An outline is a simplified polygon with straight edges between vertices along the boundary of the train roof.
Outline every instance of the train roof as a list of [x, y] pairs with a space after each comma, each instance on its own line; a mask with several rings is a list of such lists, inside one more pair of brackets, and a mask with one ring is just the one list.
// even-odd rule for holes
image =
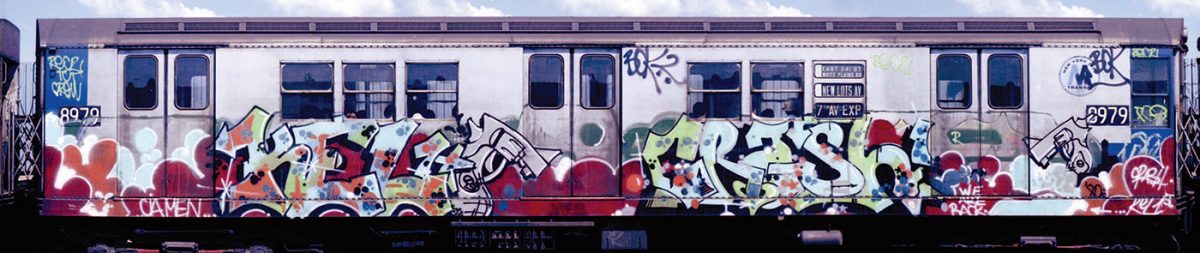
[[12, 23], [4, 19], [0, 19], [0, 58], [8, 59], [15, 62], [20, 62], [19, 55], [20, 57], [20, 33], [18, 28]]
[[379, 18], [114, 18], [92, 19], [38, 19], [38, 46], [46, 47], [223, 46], [297, 44], [458, 44], [538, 45], [549, 46], [696, 44], [889, 44], [943, 46], [1082, 44], [1183, 46], [1186, 40], [1182, 19], [1176, 18], [825, 18], [805, 17], [801, 18], [623, 17], [383, 17]]

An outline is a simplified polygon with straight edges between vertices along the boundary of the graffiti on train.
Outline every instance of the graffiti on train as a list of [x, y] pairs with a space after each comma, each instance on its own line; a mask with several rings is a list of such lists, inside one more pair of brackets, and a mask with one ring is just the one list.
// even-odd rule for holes
[[[931, 161], [927, 139], [930, 122], [923, 119], [900, 127], [884, 120], [860, 121], [849, 123], [794, 121], [779, 123], [756, 122], [742, 125], [724, 121], [699, 123], [680, 116], [668, 131], [648, 133], [640, 158], [647, 187], [642, 196], [653, 199], [644, 204], [648, 209], [713, 209], [721, 212], [754, 214], [767, 213], [789, 214], [803, 212], [817, 213], [844, 212], [846, 205], [822, 205], [822, 200], [837, 197], [862, 197], [878, 203], [867, 209], [890, 209], [892, 197], [920, 197], [922, 189], [916, 185], [926, 180]], [[913, 214], [919, 213], [914, 203], [904, 203], [894, 209]]]
[[[931, 154], [928, 140], [932, 123], [924, 119], [890, 121], [868, 117], [862, 119], [828, 122], [811, 119], [776, 123], [757, 122], [742, 124], [724, 121], [696, 122], [683, 117], [667, 120], [627, 133], [626, 140], [642, 144], [635, 158], [639, 163], [626, 163], [624, 167], [641, 167], [641, 171], [626, 169], [626, 185], [645, 185], [639, 196], [645, 199], [636, 210], [638, 214], [672, 214], [709, 213], [715, 215], [762, 215], [876, 213], [940, 215], [992, 215], [1046, 213], [1098, 215], [1160, 214], [1173, 212], [1173, 153], [1173, 138], [1167, 134], [1142, 134], [1141, 143], [1109, 143], [1092, 138], [1084, 118], [1072, 118], [1038, 138], [1029, 138], [1030, 154], [1004, 159], [992, 155], [972, 156], [956, 151]], [[1059, 199], [1032, 201], [1020, 197], [1030, 195]], [[1083, 200], [1075, 198], [1097, 198], [1090, 194], [1102, 194], [1113, 199]], [[1098, 148], [1100, 141], [1114, 148]]]
[[179, 147], [167, 153], [161, 149], [164, 141], [158, 138], [158, 133], [148, 128], [137, 130], [130, 138], [132, 143], [122, 143], [110, 138], [101, 138], [76, 128], [71, 128], [57, 116], [50, 114], [44, 120], [47, 144], [43, 151], [46, 177], [46, 197], [65, 200], [55, 202], [45, 210], [53, 212], [68, 212], [73, 209], [79, 213], [53, 213], [63, 215], [124, 216], [212, 216], [211, 201], [184, 198], [212, 196], [211, 161], [208, 150], [211, 146], [211, 137], [202, 130], [190, 130]]
[[669, 49], [663, 49], [659, 54], [652, 54], [650, 49], [646, 47], [640, 47], [627, 50], [622, 55], [622, 61], [626, 68], [626, 74], [627, 76], [653, 80], [657, 92], [661, 95], [662, 91], [660, 83], [669, 85], [672, 84], [681, 84], [681, 81], [674, 76], [669, 68], [674, 67], [680, 63], [680, 59], [676, 54], [670, 53]]
[[1091, 128], [1087, 124], [1085, 120], [1081, 118], [1072, 118], [1059, 125], [1041, 138], [1030, 138], [1030, 153], [1033, 157], [1033, 161], [1038, 165], [1043, 167], [1048, 166], [1053, 158], [1060, 158], [1067, 161], [1066, 165], [1073, 172], [1078, 173], [1082, 173], [1091, 168], [1093, 163], [1092, 153], [1084, 140]]
[[83, 106], [88, 102], [87, 97], [87, 73], [86, 69], [88, 57], [86, 49], [62, 49], [54, 51], [54, 55], [46, 55], [44, 66], [45, 72], [44, 81], [47, 98], [45, 100], [47, 112], [56, 111], [65, 106]]
[[1165, 104], [1145, 104], [1143, 105], [1136, 105], [1133, 107], [1134, 115], [1134, 123], [1141, 125], [1166, 125], [1170, 112]]
[[[1094, 138], [1084, 117], [1071, 118], [1026, 140], [1029, 153], [1008, 157], [949, 150], [935, 153], [929, 138], [945, 138], [931, 133], [935, 123], [923, 118], [877, 118], [871, 115], [850, 119], [825, 120], [812, 117], [785, 121], [695, 121], [682, 114], [665, 114], [648, 123], [635, 123], [622, 134], [623, 163], [618, 166], [593, 158], [537, 146], [506, 121], [486, 113], [471, 117], [457, 113], [455, 123], [424, 126], [413, 118], [390, 122], [335, 119], [301, 124], [275, 123], [272, 114], [256, 106], [239, 119], [226, 121], [211, 134], [203, 130], [190, 130], [177, 149], [166, 151], [155, 130], [141, 129], [119, 141], [86, 132], [66, 133], [60, 116], [47, 115], [46, 179], [48, 211], [51, 215], [290, 217], [350, 216], [554, 216], [601, 215], [784, 215], [829, 214], [985, 215], [1046, 214], [1115, 215], [1174, 214], [1174, 137], [1168, 132], [1138, 132], [1130, 142], [1112, 143]], [[580, 180], [611, 183], [620, 196], [582, 201], [565, 198], [527, 198], [542, 187], [554, 187]]]
[[1128, 69], [1128, 67], [1117, 67], [1118, 60], [1126, 50], [1123, 48], [1117, 49], [1107, 48], [1095, 50], [1085, 56], [1075, 56], [1070, 58], [1064, 63], [1059, 72], [1059, 76], [1061, 84], [1067, 93], [1077, 96], [1084, 96], [1090, 93], [1098, 86], [1119, 86], [1129, 84], [1129, 78], [1125, 74], [1121, 73], [1120, 69]]
[[[299, 125], [267, 126], [272, 115], [256, 106], [240, 120], [223, 125], [214, 137], [196, 129], [187, 137], [188, 149], [175, 150], [166, 158], [157, 148], [160, 143], [155, 132], [147, 128], [134, 133], [132, 149], [112, 139], [99, 139], [90, 135], [78, 142], [72, 134], [63, 134], [58, 117], [48, 118], [46, 124], [59, 127], [49, 130], [58, 142], [47, 147], [47, 168], [54, 186], [48, 196], [68, 200], [54, 202], [64, 205], [53, 210], [79, 210], [82, 214], [106, 216], [140, 216], [182, 214], [198, 216], [276, 216], [473, 215], [491, 215], [496, 209], [510, 211], [516, 209], [506, 202], [497, 205], [498, 193], [512, 195], [513, 189], [561, 165], [560, 151], [537, 148], [510, 126], [488, 114], [464, 119], [461, 127], [447, 127], [432, 133], [416, 133], [419, 123], [410, 119], [381, 125], [374, 122], [344, 122], [340, 119]], [[173, 201], [171, 197], [216, 197], [198, 209], [196, 203]], [[156, 202], [114, 200], [125, 197], [167, 197]], [[575, 166], [597, 166], [582, 160]]]
[[913, 61], [907, 55], [888, 53], [871, 55], [869, 58], [872, 67], [882, 70], [899, 74], [906, 76], [911, 76], [912, 72]]
[[[495, 208], [496, 190], [487, 187], [507, 173], [521, 180], [536, 178], [547, 170], [560, 152], [536, 147], [504, 122], [490, 115], [465, 119], [464, 128], [445, 128], [430, 134], [416, 133], [419, 123], [408, 119], [382, 125], [371, 122], [320, 122], [294, 126], [285, 125], [271, 129], [266, 124], [270, 115], [257, 107], [236, 125], [222, 127], [215, 142], [217, 195], [224, 215], [240, 216], [252, 214], [299, 216], [349, 215], [353, 216], [396, 215], [491, 215]], [[311, 201], [341, 199], [346, 201]]]

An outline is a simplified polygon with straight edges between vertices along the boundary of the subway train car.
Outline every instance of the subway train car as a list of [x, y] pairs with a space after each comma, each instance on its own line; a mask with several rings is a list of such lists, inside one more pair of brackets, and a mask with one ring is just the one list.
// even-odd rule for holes
[[[19, 171], [12, 169], [13, 156], [17, 153], [10, 139], [13, 133], [12, 123], [17, 98], [18, 74], [20, 63], [20, 30], [8, 20], [0, 19], [0, 165], [0, 203], [0, 207], [6, 207], [14, 203], [23, 188], [18, 186], [18, 181], [30, 179], [22, 176]], [[25, 150], [29, 150], [28, 146], [24, 146]]]
[[[273, 248], [272, 239], [242, 232], [234, 224], [299, 236], [339, 225], [372, 226], [373, 235], [395, 240], [383, 247], [562, 249], [578, 244], [606, 249], [645, 249], [652, 244], [729, 236], [791, 239], [780, 243], [838, 240], [836, 221], [861, 218], [883, 237], [905, 238], [942, 220], [952, 223], [932, 237], [952, 237], [967, 224], [983, 227], [965, 235], [1014, 230], [1017, 235], [1048, 233], [1050, 224], [1113, 235], [1133, 231], [1133, 224], [1178, 228], [1186, 208], [1177, 202], [1197, 169], [1196, 90], [1182, 83], [1186, 33], [1181, 19], [1086, 18], [647, 18], [505, 17], [497, 18], [235, 18], [39, 19], [37, 43], [43, 187], [40, 216], [70, 221], [69, 227], [95, 236], [88, 244], [114, 248], [196, 241], [189, 234], [222, 240], [187, 245], [202, 249], [235, 242]], [[95, 235], [131, 231], [139, 240]], [[1028, 221], [1039, 225], [1006, 227], [1011, 221]], [[324, 247], [352, 243], [330, 240]]]

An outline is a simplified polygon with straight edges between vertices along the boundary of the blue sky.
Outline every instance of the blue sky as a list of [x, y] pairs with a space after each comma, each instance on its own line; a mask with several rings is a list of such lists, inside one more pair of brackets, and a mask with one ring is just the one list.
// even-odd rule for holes
[[221, 16], [227, 17], [288, 16], [756, 16], [927, 17], [931, 16], [954, 17], [1193, 17], [1186, 20], [1186, 25], [1194, 30], [1188, 44], [1194, 44], [1196, 34], [1200, 34], [1200, 0], [920, 0], [904, 1], [870, 0], [261, 0], [0, 0], [0, 17], [14, 22], [22, 31], [22, 61], [32, 61], [35, 20], [41, 18]]

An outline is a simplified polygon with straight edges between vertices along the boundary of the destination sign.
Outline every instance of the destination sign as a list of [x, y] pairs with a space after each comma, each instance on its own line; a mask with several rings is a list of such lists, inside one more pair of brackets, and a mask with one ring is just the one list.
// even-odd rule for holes
[[814, 110], [814, 115], [818, 118], [855, 118], [862, 117], [866, 108], [863, 103], [815, 103]]
[[864, 85], [860, 83], [822, 83], [817, 85], [818, 92], [815, 96], [820, 97], [850, 98], [864, 97], [865, 90], [864, 89]]
[[816, 73], [816, 78], [863, 78], [865, 75], [865, 64], [817, 64]]

